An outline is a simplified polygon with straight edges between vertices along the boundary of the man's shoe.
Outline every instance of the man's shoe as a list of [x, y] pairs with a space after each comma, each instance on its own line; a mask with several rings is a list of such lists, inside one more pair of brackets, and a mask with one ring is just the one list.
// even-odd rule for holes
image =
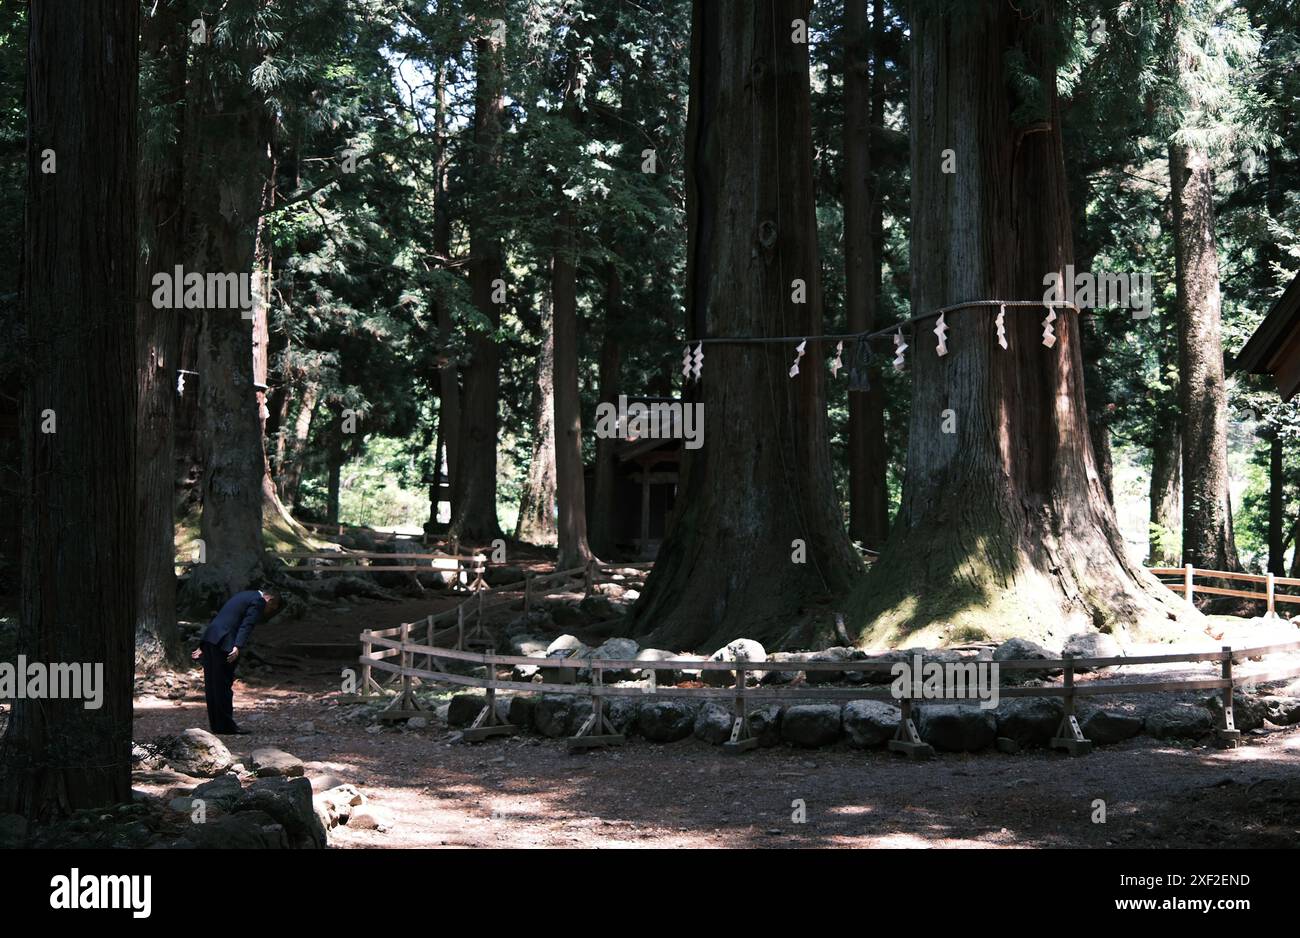
[[241, 728], [237, 726], [231, 728], [220, 732], [216, 735], [251, 735], [252, 731]]

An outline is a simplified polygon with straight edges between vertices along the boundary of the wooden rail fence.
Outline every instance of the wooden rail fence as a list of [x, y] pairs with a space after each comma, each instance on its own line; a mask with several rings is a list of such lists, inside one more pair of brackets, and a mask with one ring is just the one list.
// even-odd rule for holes
[[[571, 750], [623, 743], [623, 736], [610, 723], [602, 705], [606, 697], [658, 696], [732, 700], [732, 733], [726, 751], [742, 752], [758, 745], [748, 728], [747, 704], [756, 699], [840, 700], [877, 699], [897, 702], [901, 710], [900, 727], [889, 748], [921, 759], [933, 756], [933, 749], [921, 739], [913, 721], [913, 698], [897, 698], [888, 687], [747, 687], [750, 672], [783, 671], [892, 672], [895, 661], [819, 661], [785, 662], [607, 659], [547, 659], [438, 647], [431, 616], [424, 642], [412, 641], [412, 624], [362, 632], [361, 685], [364, 696], [383, 689], [373, 680], [372, 669], [400, 676], [401, 689], [382, 716], [394, 720], [427, 715], [412, 689], [415, 680], [481, 688], [487, 691], [485, 705], [464, 735], [470, 742], [519, 730], [501, 720], [495, 707], [498, 689], [530, 694], [560, 693], [592, 698], [593, 713], [568, 743]], [[1031, 687], [1015, 686], [998, 687], [1000, 697], [1061, 697], [1065, 714], [1050, 746], [1076, 754], [1087, 754], [1093, 745], [1082, 733], [1076, 714], [1076, 699], [1102, 695], [1219, 690], [1223, 704], [1216, 735], [1227, 746], [1241, 743], [1233, 718], [1233, 689], [1239, 686], [1300, 676], [1300, 666], [1242, 674], [1233, 670], [1241, 660], [1300, 649], [1300, 641], [1235, 650], [1226, 645], [1219, 651], [1116, 657], [998, 661], [998, 670], [1063, 670], [1062, 686]], [[1220, 678], [1126, 683], [1099, 681], [1077, 684], [1075, 678], [1078, 670], [1130, 665], [1198, 662], [1220, 662]], [[734, 671], [733, 687], [659, 687], [654, 673], [665, 670]], [[540, 683], [498, 679], [498, 668], [520, 666], [542, 667]], [[630, 671], [645, 674], [644, 681], [612, 686], [604, 682], [605, 671]], [[448, 660], [484, 666], [484, 676], [451, 673], [444, 664]], [[951, 693], [945, 684], [945, 696], [926, 701], [970, 702], [971, 695]], [[590, 673], [590, 683], [572, 683], [579, 669]], [[979, 663], [969, 659], [959, 664], [967, 666]]]
[[[1300, 604], [1300, 596], [1278, 592], [1278, 587], [1300, 588], [1300, 578], [1279, 577], [1272, 574], [1253, 574], [1199, 569], [1189, 564], [1183, 567], [1154, 567], [1149, 570], [1158, 577], [1179, 577], [1178, 581], [1162, 580], [1169, 589], [1182, 595], [1188, 602], [1192, 602], [1196, 593], [1251, 599], [1264, 602], [1269, 616], [1277, 616], [1276, 603]], [[1195, 584], [1196, 577], [1214, 580], [1244, 582], [1263, 585], [1265, 590], [1243, 590]]]

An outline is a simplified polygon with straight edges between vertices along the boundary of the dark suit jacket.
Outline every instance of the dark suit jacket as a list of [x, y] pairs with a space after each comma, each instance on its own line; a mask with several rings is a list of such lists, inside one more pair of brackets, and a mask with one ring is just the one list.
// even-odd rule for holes
[[228, 653], [235, 647], [244, 650], [254, 627], [260, 619], [267, 604], [260, 591], [250, 590], [238, 593], [225, 603], [219, 612], [202, 633], [201, 640], [219, 647]]

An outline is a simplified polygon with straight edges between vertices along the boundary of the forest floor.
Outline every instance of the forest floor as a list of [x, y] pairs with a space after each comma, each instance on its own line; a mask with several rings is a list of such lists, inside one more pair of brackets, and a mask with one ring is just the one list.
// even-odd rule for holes
[[[328, 657], [330, 644], [354, 644], [361, 627], [385, 628], [451, 607], [452, 596], [408, 602], [353, 601], [287, 625], [262, 627], [258, 645], [269, 665], [245, 674], [236, 684], [236, 719], [254, 734], [224, 739], [238, 757], [264, 746], [280, 747], [306, 761], [322, 762], [397, 819], [391, 831], [336, 829], [330, 839], [339, 847], [708, 847], [1144, 847], [1295, 846], [1300, 840], [1300, 726], [1270, 729], [1233, 751], [1206, 744], [1164, 742], [1141, 736], [1076, 759], [1055, 752], [940, 754], [931, 762], [913, 762], [893, 753], [833, 747], [808, 751], [777, 746], [734, 757], [693, 738], [666, 745], [631, 737], [623, 747], [570, 756], [563, 741], [529, 736], [460, 744], [440, 719], [421, 729], [368, 727], [331, 701], [348, 658]], [[135, 739], [143, 742], [207, 723], [197, 669], [136, 696]], [[1105, 822], [1097, 822], [1099, 800], [1105, 804]], [[315, 644], [319, 658], [298, 653]], [[807, 818], [796, 820], [801, 801]]]

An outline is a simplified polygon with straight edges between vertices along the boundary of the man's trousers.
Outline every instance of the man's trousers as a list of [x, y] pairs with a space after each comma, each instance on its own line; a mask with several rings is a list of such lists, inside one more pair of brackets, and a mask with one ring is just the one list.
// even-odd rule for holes
[[201, 644], [207, 710], [210, 730], [214, 733], [232, 733], [238, 730], [233, 718], [233, 686], [237, 665], [226, 661], [228, 653], [218, 646], [206, 642]]

